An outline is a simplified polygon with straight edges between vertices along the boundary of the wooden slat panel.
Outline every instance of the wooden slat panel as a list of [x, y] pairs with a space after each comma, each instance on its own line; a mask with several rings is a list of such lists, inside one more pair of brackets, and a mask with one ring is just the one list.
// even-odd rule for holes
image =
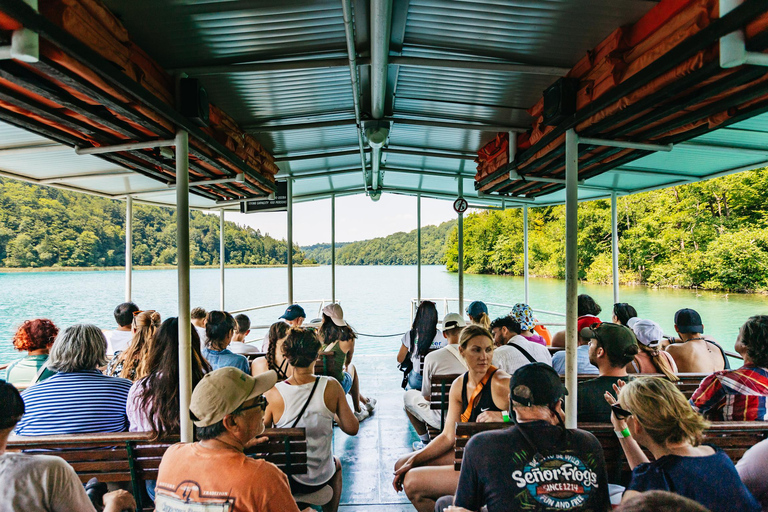
[[130, 467], [129, 462], [126, 458], [121, 460], [99, 461], [71, 462], [70, 464], [76, 472], [124, 472], [129, 475], [128, 477], [130, 480]]

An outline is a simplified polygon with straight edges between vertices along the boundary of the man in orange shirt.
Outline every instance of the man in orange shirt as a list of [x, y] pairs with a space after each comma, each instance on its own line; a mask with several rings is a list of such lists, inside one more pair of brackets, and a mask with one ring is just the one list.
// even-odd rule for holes
[[235, 512], [299, 512], [298, 507], [290, 491], [287, 476], [274, 465], [266, 461], [245, 457], [245, 446], [264, 431], [263, 417], [266, 403], [263, 393], [272, 388], [278, 378], [273, 370], [254, 378], [233, 367], [224, 367], [205, 375], [193, 392], [190, 406], [199, 442], [175, 444], [166, 451], [159, 468], [155, 504], [157, 510]]

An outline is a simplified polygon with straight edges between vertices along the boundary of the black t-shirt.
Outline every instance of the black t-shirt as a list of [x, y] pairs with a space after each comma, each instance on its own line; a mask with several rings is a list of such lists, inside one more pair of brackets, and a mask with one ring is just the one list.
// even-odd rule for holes
[[614, 395], [613, 384], [617, 383], [619, 379], [627, 380], [627, 377], [618, 377], [600, 376], [600, 377], [579, 383], [577, 396], [578, 406], [577, 418], [579, 422], [588, 422], [609, 423], [611, 414], [610, 406], [606, 401], [604, 395], [607, 390]]
[[[602, 448], [596, 438], [589, 432], [578, 430], [564, 432], [562, 428], [543, 421], [535, 421], [505, 429], [480, 433], [473, 436], [465, 448], [455, 501], [455, 505], [476, 511], [485, 505], [489, 512], [568, 510], [584, 512], [604, 512], [610, 508], [608, 484]], [[537, 444], [539, 456], [520, 432], [521, 427], [532, 441]]]

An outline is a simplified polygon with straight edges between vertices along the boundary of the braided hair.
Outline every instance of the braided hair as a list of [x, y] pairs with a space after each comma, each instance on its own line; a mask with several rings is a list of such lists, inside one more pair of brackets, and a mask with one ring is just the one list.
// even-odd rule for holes
[[278, 365], [275, 358], [276, 354], [277, 342], [281, 339], [285, 338], [290, 327], [288, 324], [282, 321], [279, 321], [271, 325], [268, 335], [268, 348], [266, 356], [267, 365], [269, 369], [276, 369]]

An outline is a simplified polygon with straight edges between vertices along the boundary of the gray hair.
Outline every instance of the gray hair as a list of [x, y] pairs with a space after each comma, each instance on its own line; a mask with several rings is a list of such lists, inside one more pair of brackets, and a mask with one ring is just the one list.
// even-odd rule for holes
[[76, 324], [61, 331], [52, 346], [48, 362], [48, 368], [60, 372], [71, 372], [93, 370], [106, 364], [106, 351], [107, 345], [105, 337], [101, 330], [96, 326], [91, 324]]

